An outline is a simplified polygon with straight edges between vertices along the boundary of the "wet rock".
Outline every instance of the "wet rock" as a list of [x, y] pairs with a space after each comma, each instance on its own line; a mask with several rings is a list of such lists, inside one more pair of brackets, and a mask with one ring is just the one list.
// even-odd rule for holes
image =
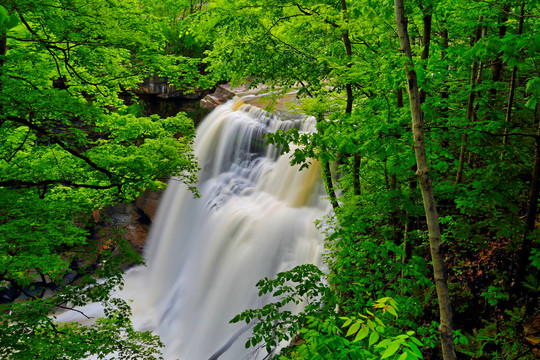
[[207, 110], [210, 110], [226, 102], [234, 97], [235, 93], [231, 89], [230, 84], [225, 84], [223, 85], [218, 85], [213, 93], [206, 96], [200, 101], [200, 107]]
[[161, 197], [162, 197], [163, 191], [148, 191], [146, 192], [135, 200], [135, 205], [139, 213], [141, 219], [145, 217], [149, 218], [150, 222], [154, 220]]
[[176, 98], [191, 100], [199, 100], [210, 92], [206, 89], [200, 88], [179, 88], [175, 85], [171, 85], [167, 77], [160, 77], [156, 75], [145, 78], [144, 81], [133, 91], [138, 95], [153, 95], [163, 99]]
[[106, 248], [112, 243], [114, 243], [114, 238], [119, 238], [128, 242], [134, 250], [141, 254], [153, 220], [155, 216], [160, 199], [162, 195], [163, 191], [148, 191], [140, 196], [135, 200], [129, 203], [123, 203], [108, 207], [99, 212], [99, 214], [92, 214], [97, 227], [100, 231], [93, 231], [93, 241], [96, 241], [100, 250]]
[[1, 289], [0, 290], [0, 304], [5, 304], [13, 302], [13, 301], [19, 297], [21, 293], [20, 290], [15, 289], [11, 287], [6, 287]]

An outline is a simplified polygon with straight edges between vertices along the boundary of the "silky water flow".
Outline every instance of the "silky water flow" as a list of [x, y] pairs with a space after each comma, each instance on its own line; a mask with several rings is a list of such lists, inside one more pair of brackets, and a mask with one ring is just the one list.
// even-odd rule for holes
[[198, 127], [194, 148], [200, 166], [199, 183], [200, 198], [195, 199], [182, 183], [172, 179], [167, 186], [150, 233], [145, 253], [147, 266], [132, 269], [126, 275], [126, 283], [121, 296], [132, 301], [134, 327], [138, 330], [152, 330], [159, 334], [165, 345], [164, 356], [166, 360], [226, 360], [263, 359], [267, 354], [265, 349], [246, 349], [244, 345], [252, 331], [246, 324], [228, 324], [232, 318], [246, 309], [262, 306], [272, 300], [267, 297], [260, 298], [255, 284], [262, 279], [305, 263], [320, 264], [322, 251], [322, 234], [313, 223], [329, 212], [329, 204], [324, 198], [319, 166], [315, 163], [303, 170], [289, 165], [289, 155], [280, 156], [275, 147], [265, 145], [264, 134], [295, 127], [302, 132], [314, 130], [314, 119], [302, 117], [284, 120], [236, 98], [214, 109]]

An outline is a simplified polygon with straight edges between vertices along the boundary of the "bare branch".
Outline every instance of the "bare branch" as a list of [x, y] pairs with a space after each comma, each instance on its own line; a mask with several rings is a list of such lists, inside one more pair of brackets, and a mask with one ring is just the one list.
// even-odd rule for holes
[[85, 317], [86, 319], [90, 319], [93, 317], [90, 317], [80, 310], [76, 309], [73, 307], [69, 307], [58, 304], [56, 304], [55, 307], [62, 309], [73, 311], [78, 313]]

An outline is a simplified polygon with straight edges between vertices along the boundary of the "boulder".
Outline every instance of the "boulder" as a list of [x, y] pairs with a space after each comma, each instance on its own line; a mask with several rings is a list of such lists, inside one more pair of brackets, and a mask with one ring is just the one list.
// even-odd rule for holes
[[200, 107], [207, 110], [210, 110], [222, 104], [231, 99], [236, 95], [230, 88], [229, 83], [224, 85], [218, 85], [213, 93], [206, 96], [200, 101]]

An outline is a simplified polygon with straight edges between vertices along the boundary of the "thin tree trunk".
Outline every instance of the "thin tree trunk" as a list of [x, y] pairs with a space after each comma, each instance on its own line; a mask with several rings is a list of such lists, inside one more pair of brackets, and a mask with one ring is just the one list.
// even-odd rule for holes
[[[520, 294], [524, 288], [522, 284], [525, 278], [533, 243], [531, 236], [536, 226], [538, 203], [540, 195], [540, 122], [539, 120], [537, 135], [535, 142], [535, 154], [529, 198], [523, 239], [520, 251], [519, 250], [517, 261], [518, 267], [513, 286], [514, 290], [512, 293]], [[537, 119], [539, 109], [537, 104], [535, 113], [537, 114]]]
[[[492, 81], [495, 83], [500, 81], [502, 73], [503, 65], [502, 56], [502, 52], [498, 52], [496, 59], [492, 63]], [[508, 20], [508, 15], [507, 15], [510, 11], [510, 5], [505, 5], [501, 14], [499, 21], [500, 26], [499, 27], [499, 38], [501, 39], [505, 36], [507, 29], [506, 23]], [[492, 105], [495, 101], [495, 97], [498, 91], [494, 88], [490, 89], [490, 93]]]
[[[395, 245], [400, 245], [403, 238], [403, 234], [399, 227], [398, 209], [393, 209], [390, 215], [390, 224], [392, 227], [392, 239]], [[395, 193], [398, 188], [397, 176], [393, 170], [393, 174], [390, 177], [390, 191]], [[402, 88], [398, 88], [396, 92], [396, 104], [397, 108], [403, 108], [403, 99]], [[390, 202], [395, 203], [397, 199], [393, 194]], [[387, 176], [386, 165], [385, 163], [385, 176]], [[395, 167], [395, 162], [392, 167]], [[391, 106], [389, 103], [389, 107]]]
[[[407, 263], [412, 255], [412, 245], [409, 239], [410, 233], [414, 230], [416, 221], [416, 217], [408, 213], [407, 220], [404, 229], [404, 233], [403, 248], [404, 254], [403, 263]], [[409, 175], [408, 187], [410, 191], [410, 195], [409, 199], [413, 204], [414, 200], [414, 196], [412, 195], [417, 187], [416, 175]], [[397, 93], [397, 108], [404, 108], [403, 95], [403, 90], [400, 86]], [[416, 163], [410, 169], [412, 174], [415, 174], [416, 170]], [[402, 273], [402, 277], [404, 277], [403, 272]]]
[[439, 330], [441, 339], [443, 360], [452, 360], [456, 359], [453, 340], [452, 312], [450, 298], [446, 278], [446, 274], [442, 250], [442, 242], [437, 209], [435, 201], [424, 139], [424, 130], [417, 75], [414, 69], [412, 52], [408, 32], [403, 0], [394, 0], [395, 8], [395, 20], [401, 48], [409, 60], [404, 65], [406, 74], [411, 111], [413, 136], [417, 167], [417, 172], [423, 200], [427, 223], [433, 268], [440, 313], [440, 323]]
[[[475, 81], [475, 87], [481, 84], [483, 76], [483, 71], [487, 64], [485, 63], [480, 62], [478, 65], [477, 75]], [[473, 110], [472, 111], [472, 116], [471, 120], [475, 123], [478, 119], [477, 113], [480, 106], [480, 102], [477, 102], [474, 106]], [[484, 25], [482, 28], [480, 39], [484, 38], [487, 36], [487, 32], [488, 28]], [[478, 90], [475, 91], [475, 97], [478, 92]]]
[[[339, 206], [333, 182], [331, 170], [329, 162], [323, 160], [322, 163], [323, 181], [332, 206], [334, 210], [338, 210]], [[346, 108], [345, 113], [349, 115], [351, 114], [354, 101], [351, 83], [346, 83]], [[359, 155], [355, 154], [353, 170], [354, 185], [355, 192], [359, 193], [360, 189], [359, 176], [359, 168], [358, 164], [360, 159]], [[349, 31], [345, 30], [342, 35], [347, 57], [347, 66], [350, 67], [350, 58], [352, 55], [352, 46], [349, 35]], [[346, 15], [347, 7], [346, 0], [341, 0], [341, 6], [345, 17]]]
[[[429, 58], [430, 52], [432, 33], [432, 5], [428, 5], [427, 9], [420, 5], [420, 7], [424, 14], [423, 19], [423, 49], [420, 57], [423, 62]], [[415, 225], [417, 222], [417, 217], [409, 215], [404, 231], [405, 231], [405, 236], [403, 244], [403, 250], [405, 255], [403, 259], [403, 263], [407, 263], [411, 257], [413, 248], [412, 243], [409, 239], [410, 233], [415, 230]], [[409, 182], [409, 189], [412, 194], [417, 187], [416, 175], [411, 175]], [[404, 107], [402, 89], [400, 87], [398, 95], [398, 108]], [[424, 103], [427, 97], [427, 93], [423, 90], [420, 90], [420, 104]], [[416, 174], [417, 166], [415, 163], [410, 169], [412, 174]], [[414, 202], [414, 196], [411, 195], [410, 201]]]
[[[449, 100], [449, 86], [446, 76], [443, 81], [443, 86], [440, 95], [441, 100], [441, 105], [439, 109], [440, 118], [444, 119], [448, 119], [449, 115], [448, 98]], [[449, 33], [446, 27], [446, 21], [443, 21], [442, 24], [443, 28], [440, 35], [441, 49], [440, 60], [445, 61], [449, 45]], [[440, 147], [447, 149], [449, 146], [449, 138], [445, 137], [442, 137], [440, 143]], [[446, 71], [447, 69], [448, 74], [451, 70], [450, 66], [447, 66]]]
[[[441, 53], [441, 60], [444, 60], [446, 56], [449, 45], [449, 36], [448, 29], [446, 28], [442, 30], [441, 35], [442, 48]], [[446, 79], [444, 82], [445, 84], [443, 88], [443, 90], [441, 94], [441, 98], [445, 99], [445, 102], [449, 97], [449, 92], [448, 94], [449, 87], [447, 84]], [[448, 106], [446, 102], [444, 106], [442, 109], [442, 117], [447, 118], [448, 116]], [[449, 70], [448, 67], [447, 70]]]
[[[449, 45], [449, 33], [447, 28], [444, 28], [441, 32], [441, 43], [442, 47], [441, 52], [441, 59], [444, 59], [446, 56]], [[446, 21], [443, 21], [443, 24], [446, 25]]]
[[[339, 207], [339, 205], [333, 183], [332, 174], [329, 160], [320, 159], [321, 163], [322, 178], [325, 188], [326, 192], [329, 197], [330, 202], [334, 210], [337, 210]], [[324, 121], [324, 115], [320, 112], [317, 117], [317, 121], [320, 122]]]
[[[415, 217], [408, 214], [406, 223], [404, 228], [403, 245], [404, 256], [402, 262], [405, 263], [409, 260], [412, 254], [412, 247], [410, 241], [408, 241], [409, 235], [413, 230], [414, 225], [415, 221]], [[403, 93], [403, 88], [397, 88], [397, 108], [404, 108]], [[417, 183], [414, 176], [409, 176], [409, 181], [408, 186], [411, 194], [417, 188]], [[411, 166], [411, 171], [413, 174], [416, 170], [416, 165]], [[414, 197], [411, 195], [410, 198], [411, 204], [414, 200]], [[404, 277], [403, 272], [402, 273], [402, 277]]]
[[[422, 36], [423, 43], [423, 49], [421, 55], [421, 60], [423, 61], [428, 59], [430, 51], [431, 40], [432, 34], [432, 13], [433, 8], [430, 3], [425, 9], [421, 4], [420, 7], [424, 13], [423, 20], [423, 38]], [[425, 102], [427, 95], [424, 90], [420, 90], [420, 99], [421, 103]]]
[[354, 101], [353, 96], [352, 90], [352, 86], [349, 82], [348, 84], [347, 82], [346, 87], [347, 101], [346, 106], [346, 110], [345, 112], [349, 114], [352, 113], [353, 101]]
[[7, 39], [5, 34], [0, 34], [0, 68], [3, 67], [4, 63], [4, 56], [6, 55], [7, 49]]
[[[471, 75], [470, 79], [471, 89], [469, 95], [466, 117], [469, 123], [473, 116], [474, 104], [476, 93], [476, 86], [477, 76], [479, 65], [478, 61], [474, 61], [472, 67]], [[465, 156], [467, 141], [467, 135], [466, 133], [462, 135], [462, 144], [460, 149], [459, 164], [458, 169], [456, 174], [455, 183], [456, 186], [461, 183], [463, 175], [464, 166], [465, 162]], [[480, 16], [478, 25], [474, 36], [471, 42], [471, 47], [478, 42], [481, 36], [483, 18], [484, 17]]]
[[[392, 228], [392, 237], [394, 244], [399, 245], [403, 242], [402, 246], [405, 246], [406, 241], [403, 237], [403, 233], [399, 227], [399, 222], [398, 211], [397, 209], [392, 211], [390, 219], [391, 224]], [[397, 177], [394, 173], [390, 177], [390, 190], [395, 192], [398, 188], [397, 183]], [[405, 256], [403, 257], [402, 262], [406, 262]], [[394, 202], [397, 200], [393, 196], [392, 201]], [[403, 278], [403, 272], [402, 275]]]
[[327, 194], [328, 194], [330, 202], [334, 210], [337, 210], [339, 207], [339, 203], [338, 203], [333, 182], [331, 170], [329, 161], [322, 160], [322, 165], [323, 179]]
[[[420, 7], [424, 15], [423, 18], [423, 31], [422, 40], [423, 48], [420, 59], [423, 61], [429, 58], [432, 34], [432, 12], [433, 8], [431, 4], [425, 9], [421, 4]], [[403, 263], [407, 263], [412, 255], [412, 245], [411, 241], [408, 241], [409, 234], [414, 230], [416, 219], [414, 216], [409, 216], [404, 230], [405, 232], [405, 237], [403, 243], [403, 248], [404, 254]], [[415, 176], [411, 176], [411, 180], [409, 182], [409, 188], [412, 194], [417, 187], [417, 181], [415, 180]], [[398, 98], [398, 108], [402, 108], [404, 106], [402, 89], [399, 87]], [[426, 91], [420, 89], [420, 104], [424, 103], [427, 97]], [[417, 168], [416, 164], [410, 168], [412, 174], [416, 172]], [[411, 202], [414, 201], [411, 195]]]
[[[347, 67], [350, 67], [350, 59], [352, 55], [352, 45], [350, 40], [349, 31], [345, 30], [342, 34], [342, 36], [346, 52], [347, 58]], [[346, 113], [351, 115], [354, 99], [352, 89], [352, 84], [347, 82], [346, 87], [347, 102], [346, 105]], [[341, 5], [343, 13], [343, 16], [347, 16], [346, 11], [347, 13], [347, 7], [346, 0], [341, 0]]]
[[[512, 72], [510, 89], [505, 120], [506, 124], [511, 124], [512, 109], [515, 93], [516, 82], [517, 74], [517, 65], [514, 65]], [[522, 2], [521, 5], [520, 17], [517, 35], [521, 35], [523, 31], [525, 2]], [[508, 135], [505, 135], [503, 139], [503, 144], [507, 145], [508, 141]], [[508, 134], [508, 129], [505, 129], [505, 134]]]
[[[4, 59], [5, 56], [7, 51], [7, 41], [6, 34], [4, 33], [0, 33], [0, 72], [2, 68], [3, 68], [5, 60]], [[4, 113], [3, 112], [3, 107], [1, 103], [0, 104], [0, 114]], [[2, 82], [0, 80], [0, 91], [2, 90], [3, 86]], [[3, 122], [1, 120], [0, 122], [0, 126], [2, 126]]]
[[[361, 158], [360, 154], [356, 153], [355, 152], [353, 162], [353, 188], [355, 195], [361, 196], [360, 172]], [[349, 32], [350, 31], [346, 30], [342, 33], [342, 37], [346, 52], [347, 58], [347, 67], [351, 67], [352, 48], [352, 44], [350, 38]], [[352, 84], [347, 82], [346, 87], [346, 108], [345, 113], [350, 115], [352, 112], [354, 102], [354, 98], [352, 90]], [[346, 0], [341, 0], [341, 7], [343, 12], [343, 16], [347, 18], [347, 5]]]
[[359, 173], [360, 175], [361, 157], [358, 153], [354, 155], [353, 164], [353, 186], [355, 195], [360, 196], [361, 194], [361, 187]]
[[431, 42], [432, 28], [432, 13], [431, 15], [432, 8], [431, 3], [426, 9], [422, 9], [424, 14], [423, 19], [423, 50], [421, 56], [421, 60], [426, 60], [429, 56], [430, 46]]
[[[483, 77], [483, 73], [486, 63], [479, 62], [477, 74], [475, 81], [475, 87], [479, 86], [482, 82]], [[471, 122], [474, 123], [478, 121], [478, 111], [480, 108], [480, 102], [476, 102], [476, 103], [473, 107], [471, 115]], [[471, 168], [477, 163], [479, 159], [478, 154], [472, 153], [474, 152], [469, 152], [468, 156], [468, 160], [467, 162]], [[488, 27], [484, 25], [482, 31], [481, 38], [486, 38], [487, 34]], [[476, 141], [477, 148], [480, 148], [481, 143], [481, 139], [479, 137]], [[475, 97], [479, 92], [477, 87], [475, 91]]]

